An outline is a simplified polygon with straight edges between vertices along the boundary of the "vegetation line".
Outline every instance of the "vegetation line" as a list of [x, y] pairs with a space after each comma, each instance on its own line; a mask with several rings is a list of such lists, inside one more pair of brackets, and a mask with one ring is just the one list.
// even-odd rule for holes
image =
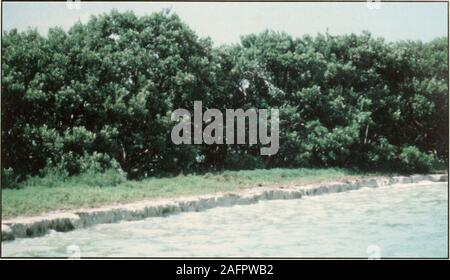
[[300, 185], [323, 182], [330, 182], [363, 177], [376, 174], [361, 173], [343, 169], [264, 169], [248, 171], [227, 171], [220, 173], [207, 173], [200, 175], [183, 175], [166, 178], [153, 178], [137, 181], [124, 179], [111, 172], [100, 174], [84, 174], [67, 178], [34, 178], [23, 183], [19, 189], [5, 189], [2, 193], [2, 218], [5, 219], [14, 217], [35, 215], [52, 211], [95, 207], [104, 205], [119, 204], [157, 198], [172, 198], [193, 195], [213, 194], [219, 192], [229, 192], [242, 190], [254, 187], [288, 184]]
[[[387, 42], [382, 38], [375, 38], [369, 33], [336, 36], [325, 34], [295, 38], [286, 33], [269, 31], [243, 36], [239, 44], [215, 47], [209, 38], [201, 38], [176, 15], [166, 11], [140, 17], [130, 12], [113, 12], [93, 17], [86, 23], [77, 22], [67, 31], [52, 27], [44, 37], [35, 30], [20, 32], [14, 29], [3, 33], [2, 40], [1, 130], [2, 188], [14, 188], [31, 176], [65, 177], [88, 172], [107, 172], [103, 177], [113, 176], [107, 170], [122, 170], [130, 180], [154, 176], [213, 170], [233, 170], [263, 168], [321, 168], [334, 167], [395, 172], [426, 172], [438, 165], [446, 166], [448, 159], [448, 38], [437, 38], [429, 42]], [[202, 100], [204, 108], [229, 109], [280, 109], [280, 144], [278, 154], [271, 156], [260, 156], [261, 145], [175, 145], [169, 137], [174, 124], [170, 113], [179, 108], [193, 108], [194, 100]]]

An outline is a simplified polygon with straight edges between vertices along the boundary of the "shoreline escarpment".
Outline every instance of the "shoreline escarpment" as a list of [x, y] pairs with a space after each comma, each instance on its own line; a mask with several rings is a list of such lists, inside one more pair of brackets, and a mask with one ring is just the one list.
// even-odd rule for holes
[[396, 184], [417, 183], [422, 181], [441, 182], [448, 182], [448, 174], [431, 175], [394, 176], [390, 177], [385, 176], [372, 178], [351, 180], [337, 183], [319, 183], [301, 186], [277, 187], [257, 187], [238, 192], [224, 193], [167, 199], [162, 199], [87, 209], [81, 209], [64, 212], [47, 214], [31, 217], [18, 217], [2, 221], [2, 241], [11, 240], [18, 238], [35, 237], [44, 235], [51, 230], [65, 232], [88, 227], [92, 225], [144, 219], [150, 217], [166, 216], [183, 212], [200, 211], [213, 208], [256, 203], [263, 200], [290, 199], [298, 199], [304, 196], [310, 196], [328, 193], [334, 193], [368, 187], [372, 188]]

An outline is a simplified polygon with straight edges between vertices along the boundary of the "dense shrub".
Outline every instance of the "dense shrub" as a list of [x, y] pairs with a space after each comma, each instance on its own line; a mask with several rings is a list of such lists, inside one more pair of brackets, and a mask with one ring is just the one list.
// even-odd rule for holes
[[1, 173], [1, 183], [2, 187], [7, 188], [14, 188], [18, 187], [19, 180], [20, 178], [16, 175], [11, 167], [7, 168], [2, 168]]
[[400, 156], [401, 166], [405, 172], [428, 172], [431, 167], [433, 163], [433, 158], [432, 156], [422, 152], [416, 147], [412, 146], [407, 146], [402, 149]]
[[232, 154], [228, 154], [224, 162], [224, 168], [232, 170], [253, 169], [260, 169], [265, 167], [265, 166], [258, 156], [250, 155], [245, 153], [243, 154], [234, 153]]
[[[438, 38], [428, 43], [416, 42], [387, 43], [366, 33], [359, 35], [332, 36], [328, 34], [295, 38], [283, 33], [269, 31], [243, 36], [240, 44], [213, 48], [210, 39], [201, 39], [175, 15], [165, 12], [137, 18], [132, 12], [120, 13], [114, 12], [94, 17], [87, 24], [77, 23], [67, 32], [57, 28], [50, 29], [46, 38], [34, 30], [4, 32], [2, 42], [2, 186], [13, 186], [16, 181], [35, 174], [58, 173], [66, 176], [87, 172], [120, 169], [133, 178], [170, 172], [175, 173], [221, 168], [240, 169], [268, 167], [312, 167], [329, 166], [414, 172], [426, 172], [436, 160], [448, 162], [448, 38]], [[259, 156], [259, 145], [174, 145], [169, 138], [174, 123], [170, 118], [171, 111], [178, 108], [193, 109], [193, 100], [202, 100], [204, 107], [222, 109], [229, 108], [278, 108], [280, 112], [280, 150], [275, 156]]]

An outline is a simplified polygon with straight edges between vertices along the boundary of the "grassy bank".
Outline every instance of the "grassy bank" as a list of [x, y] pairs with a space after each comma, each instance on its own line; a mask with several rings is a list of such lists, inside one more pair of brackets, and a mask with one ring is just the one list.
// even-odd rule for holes
[[64, 210], [130, 202], [155, 198], [166, 198], [229, 191], [235, 191], [247, 188], [278, 184], [303, 184], [348, 179], [367, 175], [343, 169], [271, 169], [269, 170], [234, 171], [227, 171], [219, 173], [208, 173], [200, 175], [180, 175], [175, 177], [161, 178], [151, 178], [139, 181], [126, 180], [119, 174], [113, 171], [101, 174], [86, 174], [63, 179], [56, 177], [32, 178], [22, 183], [19, 189], [2, 189], [2, 218], [8, 218], [25, 215], [34, 215], [56, 210]]

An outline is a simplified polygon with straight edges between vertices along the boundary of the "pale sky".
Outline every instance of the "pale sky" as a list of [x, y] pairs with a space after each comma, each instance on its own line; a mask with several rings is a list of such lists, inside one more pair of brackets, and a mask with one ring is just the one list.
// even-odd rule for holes
[[314, 35], [328, 31], [332, 35], [355, 33], [359, 34], [365, 29], [374, 35], [384, 37], [387, 41], [410, 40], [417, 40], [428, 41], [441, 36], [447, 36], [447, 3], [381, 3], [380, 9], [368, 9], [366, 2], [354, 3], [303, 3], [286, 2], [282, 3], [218, 2], [201, 3], [197, 2], [139, 2], [129, 3], [81, 2], [81, 9], [68, 9], [65, 2], [33, 2], [17, 3], [9, 2], [3, 4], [2, 30], [9, 30], [13, 27], [23, 31], [29, 27], [35, 27], [45, 36], [49, 27], [59, 26], [66, 30], [77, 21], [87, 22], [90, 16], [108, 12], [114, 8], [120, 11], [132, 10], [138, 16], [160, 11], [164, 8], [170, 8], [201, 37], [211, 37], [216, 45], [239, 42], [240, 35], [260, 32], [269, 29], [279, 31], [284, 31], [296, 38], [306, 34]]

